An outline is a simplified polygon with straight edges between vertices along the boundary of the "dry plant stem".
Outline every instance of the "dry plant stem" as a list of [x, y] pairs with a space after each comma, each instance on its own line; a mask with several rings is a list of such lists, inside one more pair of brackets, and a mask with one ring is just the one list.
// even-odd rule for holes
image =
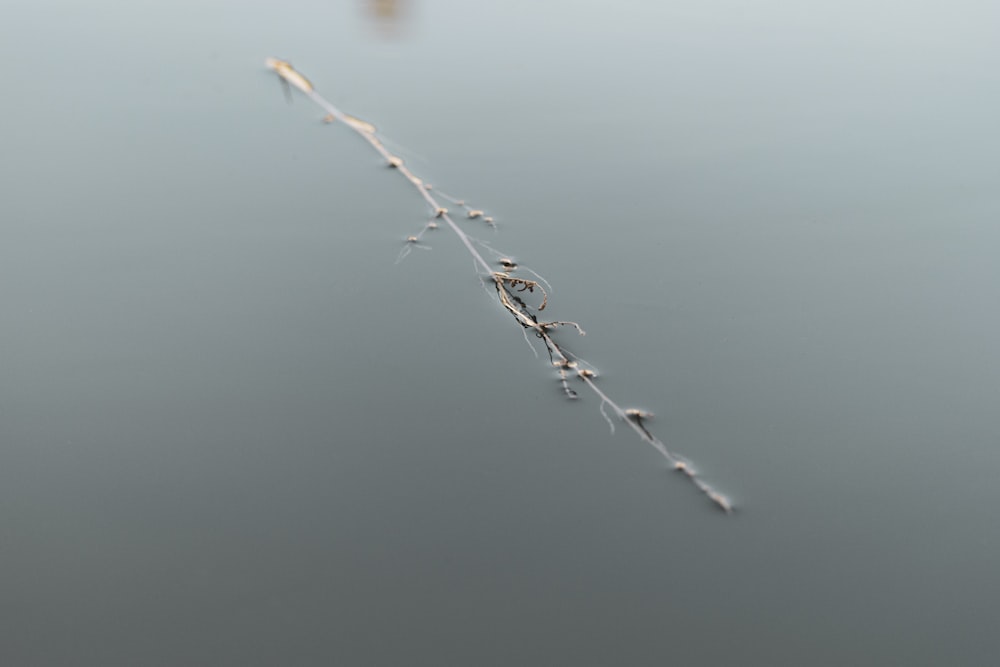
[[[571, 326], [584, 333], [577, 323], [558, 321], [549, 322], [539, 321], [531, 311], [540, 311], [546, 306], [547, 294], [536, 282], [512, 277], [505, 273], [494, 271], [490, 264], [478, 251], [473, 241], [456, 223], [430, 191], [429, 187], [384, 146], [371, 125], [345, 114], [315, 91], [309, 81], [286, 62], [269, 58], [266, 64], [285, 81], [298, 89], [329, 114], [328, 118], [342, 122], [369, 143], [385, 159], [386, 164], [398, 171], [416, 190], [429, 206], [435, 219], [442, 219], [462, 242], [476, 263], [494, 284], [501, 304], [524, 329], [532, 331], [546, 346], [553, 364], [559, 369], [564, 389], [572, 398], [576, 394], [568, 387], [566, 371], [576, 368], [576, 362], [548, 333], [558, 326]], [[625, 410], [603, 392], [595, 383], [593, 371], [579, 370], [575, 374], [601, 401], [601, 408], [606, 405], [644, 441], [661, 454], [674, 469], [680, 473], [719, 508], [728, 514], [734, 510], [729, 499], [703, 481], [688, 461], [671, 451], [649, 431], [645, 424], [646, 415], [634, 410]], [[541, 305], [532, 309], [517, 295], [527, 290], [533, 292], [535, 288], [542, 292]], [[472, 217], [479, 217], [483, 212], [474, 211], [477, 215]], [[446, 197], [452, 203], [459, 201]], [[460, 201], [464, 210], [470, 210]]]

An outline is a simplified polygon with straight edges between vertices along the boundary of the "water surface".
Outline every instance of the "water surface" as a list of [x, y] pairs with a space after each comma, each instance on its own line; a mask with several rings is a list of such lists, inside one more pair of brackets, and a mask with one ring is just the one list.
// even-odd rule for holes
[[[26, 3], [14, 7], [0, 32], [8, 73], [0, 175], [6, 185], [0, 254], [4, 347], [0, 432], [3, 663], [15, 665], [388, 665], [829, 664], [981, 665], [996, 653], [998, 451], [997, 262], [996, 10], [989, 4], [840, 3], [836, 5], [706, 3], [464, 3], [400, 2], [401, 18], [376, 22], [365, 3]], [[656, 412], [655, 432], [737, 500], [739, 513], [723, 517], [625, 428], [611, 436], [592, 399], [566, 402], [550, 369], [486, 292], [458, 239], [440, 229], [425, 251], [393, 264], [405, 239], [424, 223], [424, 206], [363, 142], [300, 97], [289, 107], [262, 59], [288, 57], [336, 105], [379, 126], [419, 176], [493, 214], [500, 229], [476, 234], [552, 281], [551, 316], [581, 321], [588, 337], [564, 340], [602, 371], [602, 387], [622, 403]]]

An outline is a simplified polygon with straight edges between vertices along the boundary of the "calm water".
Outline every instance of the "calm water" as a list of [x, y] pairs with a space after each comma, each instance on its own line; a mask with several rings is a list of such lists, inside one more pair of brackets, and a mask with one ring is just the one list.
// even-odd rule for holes
[[[790, 3], [524, 2], [398, 1], [399, 16], [376, 20], [371, 3], [293, 2], [17, 3], [0, 26], [0, 53], [7, 64], [0, 172], [4, 185], [0, 280], [3, 356], [0, 389], [0, 661], [6, 665], [987, 665], [996, 660], [1000, 557], [998, 290], [998, 11], [992, 3]], [[291, 59], [333, 103], [383, 129], [418, 175], [496, 216], [500, 230], [476, 233], [552, 282], [551, 316], [581, 321], [589, 335], [565, 341], [602, 371], [601, 386], [619, 401], [656, 412], [655, 431], [739, 504], [733, 518], [718, 513], [624, 428], [611, 436], [592, 399], [567, 402], [552, 374], [481, 285], [465, 249], [443, 229], [398, 265], [402, 241], [425, 222], [415, 194], [346, 128], [319, 124], [320, 112], [300, 96], [289, 106], [262, 60], [270, 54]]]

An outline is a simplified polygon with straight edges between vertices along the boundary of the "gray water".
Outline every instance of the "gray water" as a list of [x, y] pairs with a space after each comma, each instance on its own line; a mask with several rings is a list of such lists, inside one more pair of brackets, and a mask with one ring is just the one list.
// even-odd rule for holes
[[[0, 454], [0, 663], [7, 665], [986, 665], [995, 663], [1000, 604], [998, 340], [999, 12], [992, 3], [499, 2], [396, 1], [397, 16], [376, 17], [373, 3], [15, 2], [0, 28], [5, 77], [2, 170]], [[720, 513], [624, 427], [612, 435], [590, 395], [572, 403], [483, 284], [463, 246], [443, 228], [397, 265], [404, 239], [425, 224], [425, 206], [364, 142], [299, 96], [288, 105], [264, 57], [287, 57], [337, 106], [378, 126], [418, 175], [496, 217], [497, 231], [468, 222], [470, 231], [551, 281], [550, 316], [580, 321], [588, 336], [559, 338], [601, 371], [600, 386], [619, 402], [657, 413], [650, 427], [738, 504], [734, 516]]]

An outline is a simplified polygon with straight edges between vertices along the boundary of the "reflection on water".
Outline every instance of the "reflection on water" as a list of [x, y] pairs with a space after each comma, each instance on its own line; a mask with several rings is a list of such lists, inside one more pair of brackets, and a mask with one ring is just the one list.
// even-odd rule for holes
[[362, 0], [365, 7], [365, 13], [377, 29], [377, 33], [384, 37], [396, 38], [403, 34], [403, 30], [409, 18], [410, 9], [408, 0]]

